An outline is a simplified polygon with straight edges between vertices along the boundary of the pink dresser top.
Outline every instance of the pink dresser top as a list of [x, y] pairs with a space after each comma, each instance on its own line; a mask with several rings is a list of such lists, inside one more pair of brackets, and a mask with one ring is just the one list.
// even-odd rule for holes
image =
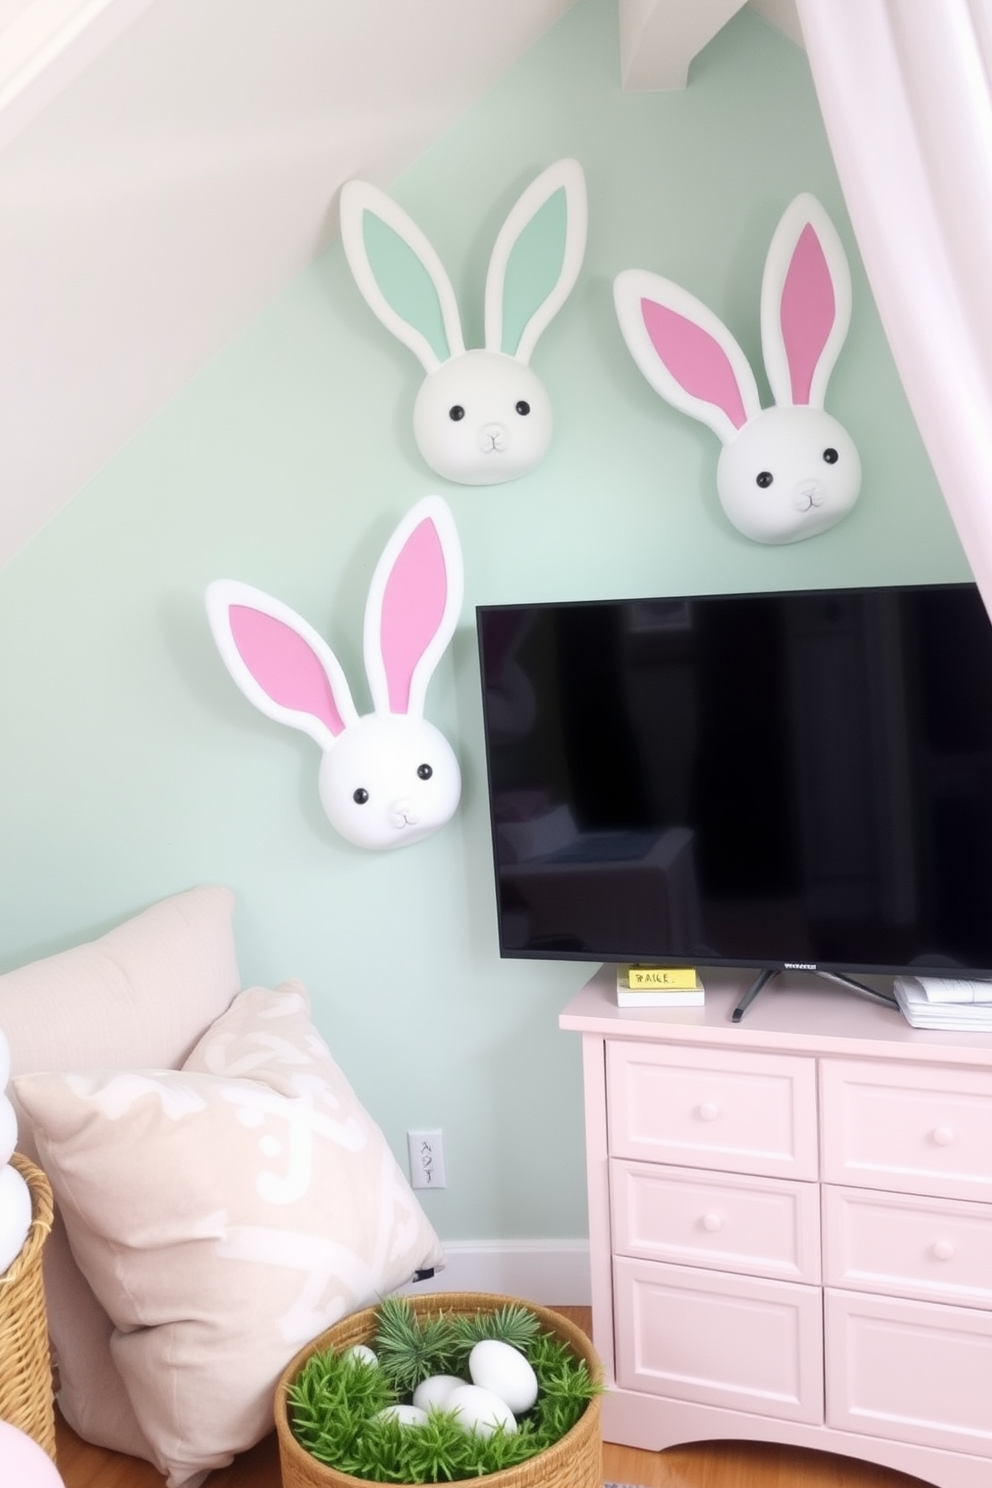
[[615, 968], [610, 964], [601, 968], [563, 1010], [558, 1021], [561, 1028], [616, 1039], [649, 1039], [663, 1035], [666, 1041], [698, 1044], [719, 1043], [725, 1048], [737, 1043], [742, 1050], [801, 1051], [856, 1056], [880, 1056], [925, 1062], [935, 1058], [945, 1063], [992, 1064], [992, 1033], [913, 1030], [898, 1009], [889, 1008], [810, 975], [789, 972], [768, 982], [737, 1025], [731, 1022], [732, 1011], [757, 973], [701, 969], [700, 974], [707, 999], [701, 1008], [655, 1009], [619, 1009], [615, 1001]]

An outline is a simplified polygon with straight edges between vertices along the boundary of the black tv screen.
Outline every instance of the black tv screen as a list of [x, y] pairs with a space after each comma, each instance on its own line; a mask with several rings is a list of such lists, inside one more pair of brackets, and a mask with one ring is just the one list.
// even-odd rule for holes
[[784, 969], [797, 966], [832, 972], [992, 976], [992, 626], [975, 586], [959, 584], [479, 607], [477, 613], [501, 956]]

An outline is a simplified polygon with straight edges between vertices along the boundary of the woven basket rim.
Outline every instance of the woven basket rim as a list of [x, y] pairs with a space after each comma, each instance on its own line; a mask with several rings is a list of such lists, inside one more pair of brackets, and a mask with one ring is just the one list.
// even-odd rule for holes
[[31, 1193], [32, 1205], [32, 1219], [30, 1229], [20, 1252], [5, 1272], [0, 1275], [0, 1287], [14, 1286], [34, 1264], [52, 1227], [54, 1215], [54, 1204], [52, 1186], [43, 1170], [19, 1152], [14, 1152], [9, 1161], [25, 1180]]
[[45, 1299], [42, 1249], [52, 1226], [54, 1208], [51, 1187], [46, 1174], [23, 1154], [13, 1153], [8, 1163], [27, 1183], [31, 1204], [31, 1221], [22, 1248], [0, 1278], [0, 1415], [36, 1441], [54, 1462], [56, 1455], [56, 1442], [52, 1369]]
[[[324, 1464], [307, 1452], [291, 1430], [288, 1414], [288, 1389], [310, 1356], [335, 1346], [337, 1338], [344, 1334], [347, 1342], [364, 1341], [373, 1335], [377, 1306], [368, 1307], [344, 1318], [307, 1344], [285, 1367], [276, 1387], [274, 1412], [280, 1453], [307, 1464], [312, 1473], [326, 1473], [328, 1481], [343, 1488], [367, 1488], [376, 1480], [358, 1478]], [[407, 1298], [416, 1313], [496, 1311], [505, 1306], [521, 1306], [535, 1315], [545, 1328], [564, 1338], [588, 1366], [595, 1384], [602, 1383], [602, 1366], [590, 1338], [574, 1323], [556, 1310], [512, 1296], [497, 1293], [452, 1291]], [[523, 1462], [479, 1478], [454, 1480], [454, 1484], [476, 1482], [487, 1488], [519, 1488], [532, 1480], [553, 1488], [556, 1464], [582, 1448], [593, 1434], [598, 1440], [602, 1398], [596, 1393], [575, 1425], [558, 1441]], [[390, 1484], [390, 1488], [416, 1488], [412, 1485]]]

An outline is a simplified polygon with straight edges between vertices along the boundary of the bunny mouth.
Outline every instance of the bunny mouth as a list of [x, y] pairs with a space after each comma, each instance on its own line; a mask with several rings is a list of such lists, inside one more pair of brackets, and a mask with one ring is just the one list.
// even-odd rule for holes
[[409, 803], [403, 802], [398, 802], [391, 808], [390, 815], [391, 824], [399, 831], [418, 825], [419, 819], [417, 813]]
[[795, 487], [793, 503], [796, 510], [802, 514], [818, 508], [822, 505], [825, 494], [821, 484], [815, 480], [803, 481]]
[[508, 441], [505, 427], [500, 424], [492, 423], [483, 426], [479, 431], [478, 438], [478, 447], [483, 454], [500, 453], [504, 452], [507, 447]]

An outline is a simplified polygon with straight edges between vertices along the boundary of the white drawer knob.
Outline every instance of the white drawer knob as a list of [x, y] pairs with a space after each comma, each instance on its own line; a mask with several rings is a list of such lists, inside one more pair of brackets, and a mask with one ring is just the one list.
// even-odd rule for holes
[[954, 1247], [952, 1243], [946, 1240], [942, 1240], [935, 1243], [933, 1247], [933, 1254], [935, 1258], [941, 1261], [948, 1261], [954, 1256]]
[[955, 1134], [953, 1128], [949, 1126], [943, 1125], [934, 1129], [932, 1137], [935, 1144], [944, 1147], [948, 1146], [953, 1142]]
[[698, 1113], [701, 1119], [708, 1122], [717, 1119], [720, 1113], [719, 1108], [714, 1102], [705, 1102], [698, 1108]]
[[718, 1213], [712, 1212], [708, 1212], [703, 1216], [702, 1223], [704, 1229], [709, 1232], [713, 1233], [719, 1231], [722, 1227], [723, 1222], [722, 1218]]

